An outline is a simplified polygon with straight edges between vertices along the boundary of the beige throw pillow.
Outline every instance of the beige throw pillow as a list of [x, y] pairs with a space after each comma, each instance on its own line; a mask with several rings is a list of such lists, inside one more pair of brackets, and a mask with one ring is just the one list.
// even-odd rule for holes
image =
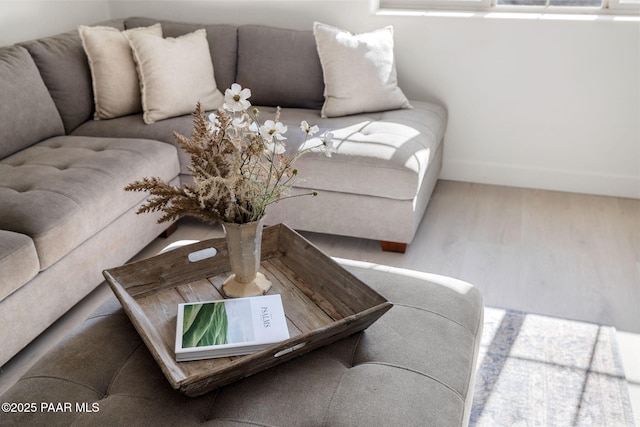
[[323, 71], [325, 86], [324, 94], [325, 100], [321, 111], [322, 117], [335, 117], [366, 112], [383, 111], [411, 107], [406, 97], [398, 86], [394, 56], [393, 28], [389, 26], [369, 33], [355, 34], [324, 24], [316, 22], [313, 27], [318, 52]]
[[127, 34], [133, 51], [141, 86], [143, 114], [144, 122], [148, 124], [156, 121], [193, 112], [197, 102], [201, 103], [205, 110], [213, 110], [222, 107], [224, 99], [222, 94], [217, 88], [205, 29], [199, 29], [194, 32], [175, 38], [163, 38], [139, 32]]
[[135, 32], [150, 34], [162, 38], [162, 31], [160, 23], [149, 27], [131, 29], [122, 32], [115, 28], [99, 26], [95, 27], [79, 26], [79, 32], [83, 46], [88, 59], [91, 72], [95, 107], [94, 119], [108, 119], [131, 114], [139, 113], [142, 109], [140, 97], [140, 85], [129, 41], [126, 35]]

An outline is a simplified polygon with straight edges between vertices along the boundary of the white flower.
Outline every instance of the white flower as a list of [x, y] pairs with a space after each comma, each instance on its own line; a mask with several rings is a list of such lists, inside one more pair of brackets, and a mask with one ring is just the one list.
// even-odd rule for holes
[[224, 99], [225, 103], [223, 107], [225, 110], [235, 112], [244, 111], [248, 109], [251, 105], [247, 100], [251, 95], [250, 89], [246, 88], [243, 89], [240, 84], [234, 83], [230, 88], [225, 90]]
[[264, 146], [265, 144], [264, 153], [265, 155], [269, 156], [273, 154], [281, 154], [285, 153], [285, 145], [279, 142], [265, 141]]
[[300, 125], [301, 130], [310, 136], [311, 136], [318, 132], [320, 128], [316, 125], [312, 126], [309, 125], [307, 121], [302, 121]]
[[215, 113], [211, 113], [208, 117], [211, 124], [211, 132], [214, 132], [219, 130], [220, 128], [220, 122], [216, 114]]
[[333, 153], [337, 151], [333, 137], [333, 133], [329, 132], [326, 132], [322, 137], [322, 150], [325, 154], [327, 157], [331, 157]]
[[248, 126], [249, 124], [246, 122], [244, 117], [237, 117], [232, 120], [232, 126], [235, 128], [244, 128]]
[[280, 122], [275, 122], [272, 120], [266, 120], [262, 126], [260, 126], [259, 131], [262, 137], [268, 142], [272, 142], [274, 138], [279, 141], [286, 139], [283, 135], [287, 130], [287, 126]]

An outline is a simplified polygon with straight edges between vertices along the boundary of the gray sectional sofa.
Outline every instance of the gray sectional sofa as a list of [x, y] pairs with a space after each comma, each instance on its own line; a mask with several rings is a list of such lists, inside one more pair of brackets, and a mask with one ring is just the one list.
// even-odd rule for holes
[[[190, 136], [193, 118], [186, 114], [146, 124], [139, 113], [106, 120], [94, 120], [95, 109], [91, 70], [77, 29], [66, 33], [0, 48], [0, 262], [0, 322], [3, 326], [0, 366], [102, 282], [102, 270], [124, 263], [166, 229], [151, 216], [134, 214], [146, 195], [123, 192], [124, 185], [149, 175], [178, 184], [189, 180], [189, 157], [179, 149], [172, 132]], [[204, 27], [219, 90], [238, 82], [252, 90], [252, 102], [266, 119], [274, 114], [277, 106], [283, 107], [281, 119], [293, 130], [304, 120], [334, 134], [339, 146], [331, 158], [316, 153], [301, 157], [297, 165], [302, 175], [293, 192], [319, 191], [318, 198], [297, 198], [269, 207], [267, 223], [283, 222], [296, 229], [409, 244], [423, 215], [440, 171], [446, 116], [444, 107], [424, 102], [411, 101], [412, 108], [363, 113], [330, 118], [321, 117], [324, 94], [323, 73], [312, 31], [297, 31], [258, 26], [202, 25], [161, 21], [164, 37], [176, 37]], [[105, 24], [121, 30], [149, 26], [157, 21], [145, 18], [130, 18]], [[302, 143], [291, 134], [286, 145], [293, 151]], [[287, 46], [273, 52], [272, 46]]]

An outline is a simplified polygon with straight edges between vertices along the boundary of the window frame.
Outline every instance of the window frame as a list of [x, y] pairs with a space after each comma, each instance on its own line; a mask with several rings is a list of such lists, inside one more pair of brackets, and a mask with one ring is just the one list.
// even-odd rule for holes
[[631, 11], [640, 12], [640, 1], [618, 0], [608, 0], [607, 2], [610, 10], [616, 10]]
[[602, 6], [561, 6], [545, 5], [541, 6], [525, 5], [498, 5], [496, 0], [372, 0], [374, 10], [381, 12], [389, 12], [394, 11], [402, 13], [433, 11], [440, 12], [444, 11], [459, 12], [479, 12], [543, 14], [590, 15], [609, 15], [640, 16], [640, 0], [602, 0]]
[[377, 9], [421, 10], [426, 9], [439, 10], [452, 10], [456, 11], [463, 10], [489, 10], [492, 6], [495, 0], [374, 0], [377, 4]]

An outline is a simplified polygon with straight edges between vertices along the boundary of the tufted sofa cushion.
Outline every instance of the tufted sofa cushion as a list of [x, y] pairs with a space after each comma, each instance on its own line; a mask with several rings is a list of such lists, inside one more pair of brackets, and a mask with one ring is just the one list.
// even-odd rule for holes
[[[346, 267], [394, 302], [394, 307], [364, 332], [196, 398], [187, 398], [172, 389], [114, 298], [39, 362], [11, 389], [0, 399], [4, 402], [68, 402], [74, 407], [72, 411], [53, 413], [38, 409], [35, 413], [0, 414], [2, 425], [106, 425], [305, 426], [466, 426], [469, 419], [477, 355], [482, 329], [483, 306], [481, 294], [469, 284], [441, 276], [342, 260]], [[84, 405], [98, 412], [76, 411], [76, 404]]]
[[24, 48], [17, 46], [0, 48], [0, 118], [0, 159], [47, 138], [64, 134], [62, 121], [33, 60], [29, 54]]
[[25, 235], [4, 230], [0, 230], [0, 301], [34, 277], [35, 277], [39, 270], [39, 261], [34, 244], [31, 238]]
[[[297, 159], [296, 167], [300, 170], [300, 177], [295, 185], [299, 188], [338, 192], [405, 200], [411, 200], [418, 194], [422, 180], [440, 145], [446, 128], [447, 116], [446, 110], [441, 106], [425, 102], [411, 101], [415, 108], [334, 118], [321, 119], [319, 110], [299, 108], [282, 108], [281, 119], [288, 127], [286, 145], [291, 152], [302, 148], [303, 135], [299, 127], [302, 120], [319, 125], [321, 132], [332, 131], [337, 141], [337, 151], [330, 159], [323, 154], [309, 153]], [[100, 136], [111, 135], [119, 137], [151, 138], [169, 142], [177, 146], [173, 131], [186, 135], [192, 135], [192, 117], [186, 116], [159, 121], [152, 126], [145, 125], [139, 115], [135, 115], [104, 121], [87, 122], [74, 131], [74, 135]], [[189, 156], [182, 150], [178, 151], [181, 161], [181, 173], [188, 174]], [[262, 119], [273, 118], [276, 108], [259, 106]], [[318, 140], [309, 139], [308, 144], [319, 144]]]
[[[90, 121], [86, 122], [73, 131], [72, 135], [78, 136], [132, 138], [152, 139], [168, 143], [178, 148], [179, 146], [174, 136], [174, 132], [187, 136], [191, 135], [193, 131], [193, 117], [189, 115], [180, 116], [157, 121], [151, 125], [145, 124], [141, 114], [136, 114], [107, 120], [95, 121]], [[191, 162], [189, 154], [181, 148], [177, 151], [180, 162], [181, 173], [192, 175], [188, 169]]]
[[178, 173], [179, 167], [174, 147], [157, 141], [145, 140], [128, 140], [112, 138], [90, 138], [70, 136], [61, 136], [50, 139], [21, 151], [0, 161], [0, 204], [2, 211], [0, 218], [0, 229], [10, 230], [30, 236], [33, 240], [39, 256], [41, 270], [50, 266], [74, 248], [110, 223], [146, 196], [140, 193], [126, 193], [122, 190], [128, 183], [146, 176], [158, 176], [167, 181], [172, 180]]
[[[370, 113], [337, 118], [321, 119], [317, 110], [291, 109], [283, 110], [281, 119], [289, 126], [287, 144], [289, 150], [299, 150], [301, 141], [300, 120], [306, 120], [311, 124], [318, 124], [321, 132], [330, 131], [334, 134], [337, 150], [330, 158], [323, 154], [309, 153], [298, 159], [296, 166], [300, 171], [300, 177], [295, 186], [301, 188], [404, 200], [412, 200], [418, 193], [425, 174], [434, 159], [443, 137], [447, 120], [446, 110], [442, 107], [431, 103], [412, 101], [414, 108], [376, 113]], [[273, 114], [273, 109], [262, 108], [263, 117]], [[320, 144], [315, 137], [307, 142], [308, 146]]]

